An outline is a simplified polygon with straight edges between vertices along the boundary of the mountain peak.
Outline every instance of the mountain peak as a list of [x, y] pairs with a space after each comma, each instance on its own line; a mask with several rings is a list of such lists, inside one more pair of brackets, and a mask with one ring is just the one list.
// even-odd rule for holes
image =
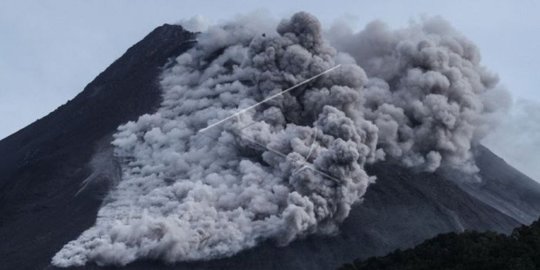
[[[54, 249], [58, 249], [66, 242], [92, 223], [102, 198], [95, 194], [81, 194], [74, 196], [84, 180], [91, 172], [88, 163], [101, 142], [110, 140], [110, 136], [121, 123], [136, 119], [139, 115], [153, 111], [161, 99], [158, 80], [161, 69], [168, 61], [194, 45], [194, 34], [184, 30], [181, 26], [166, 24], [155, 29], [143, 39], [131, 47], [123, 55], [85, 87], [79, 95], [46, 116], [6, 138], [0, 141], [0, 212], [2, 216], [0, 220], [0, 237], [4, 244], [0, 250], [1, 255], [11, 254], [12, 250], [24, 250], [28, 252], [18, 252], [8, 258], [5, 267], [19, 268], [25, 265], [47, 265], [54, 254]], [[25, 228], [25, 233], [14, 233], [21, 228]]]
[[[0, 240], [3, 244], [0, 248], [3, 266], [8, 269], [48, 269], [52, 257], [66, 243], [94, 224], [97, 213], [109, 186], [96, 184], [80, 188], [93, 173], [91, 165], [94, 156], [111, 152], [111, 136], [121, 124], [136, 119], [141, 115], [154, 112], [161, 101], [161, 90], [158, 83], [162, 69], [168, 62], [194, 46], [196, 36], [177, 25], [165, 24], [155, 29], [99, 75], [75, 98], [48, 115], [0, 142]], [[126, 269], [250, 269], [326, 269], [338, 266], [355, 258], [384, 254], [394, 249], [409, 247], [439, 233], [471, 229], [510, 232], [515, 226], [532, 221], [532, 217], [540, 214], [540, 190], [537, 184], [509, 166], [485, 148], [479, 148], [476, 158], [484, 183], [477, 185], [462, 185], [451, 174], [419, 172], [391, 162], [380, 162], [366, 169], [379, 179], [368, 190], [362, 204], [355, 205], [341, 227], [339, 234], [332, 237], [315, 235], [293, 242], [288, 247], [277, 247], [270, 241], [229, 258], [191, 263], [182, 263], [172, 266], [153, 261], [141, 261], [127, 265]], [[523, 195], [525, 201], [515, 201], [515, 194]], [[96, 265], [88, 264], [85, 269], [99, 269]], [[500, 185], [513, 188], [500, 189]]]

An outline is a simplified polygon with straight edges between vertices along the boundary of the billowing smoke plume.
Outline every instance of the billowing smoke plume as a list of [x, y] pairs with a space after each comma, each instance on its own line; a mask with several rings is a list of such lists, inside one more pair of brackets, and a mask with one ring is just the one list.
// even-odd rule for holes
[[[336, 49], [324, 39], [318, 20], [307, 13], [299, 13], [277, 25], [249, 22], [244, 19], [220, 26], [213, 26], [200, 35], [197, 46], [177, 58], [174, 66], [164, 71], [162, 79], [163, 101], [158, 112], [120, 126], [113, 142], [116, 155], [122, 162], [122, 179], [110, 193], [99, 212], [95, 225], [54, 255], [53, 264], [60, 266], [84, 265], [88, 262], [123, 265], [141, 258], [161, 259], [168, 262], [208, 259], [229, 256], [265, 241], [273, 241], [282, 246], [309, 234], [334, 234], [354, 204], [360, 201], [372, 179], [364, 170], [364, 164], [390, 157], [412, 167], [429, 170], [448, 165], [473, 173], [476, 168], [470, 152], [471, 145], [487, 132], [497, 111], [494, 96], [486, 93], [496, 86], [497, 80], [479, 65], [479, 54], [474, 46], [439, 20], [429, 21], [398, 31], [390, 31], [380, 23], [374, 23], [358, 34], [342, 31], [331, 39]], [[236, 112], [336, 66], [339, 68], [218, 125], [214, 124]]]
[[442, 164], [470, 173], [477, 173], [470, 147], [492, 129], [508, 105], [505, 89], [497, 88], [498, 78], [480, 65], [480, 55], [478, 49], [469, 41], [450, 27], [447, 22], [439, 18], [433, 18], [420, 24], [413, 24], [410, 28], [393, 31], [383, 23], [378, 21], [371, 23], [362, 31], [356, 34], [343, 29], [331, 32], [335, 47], [352, 55], [370, 78], [364, 93], [365, 101], [363, 110], [366, 118], [374, 123], [379, 129], [379, 144], [389, 156], [399, 159], [407, 166], [419, 167], [432, 172]]

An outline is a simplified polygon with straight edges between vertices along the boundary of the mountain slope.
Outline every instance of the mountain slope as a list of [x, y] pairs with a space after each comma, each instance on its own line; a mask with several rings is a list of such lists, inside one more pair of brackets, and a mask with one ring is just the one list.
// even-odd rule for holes
[[[277, 247], [270, 242], [233, 257], [206, 262], [186, 263], [172, 266], [150, 261], [133, 263], [125, 269], [289, 269], [333, 269], [354, 258], [365, 258], [376, 255], [383, 255], [397, 248], [409, 248], [440, 233], [457, 232], [465, 230], [494, 231], [507, 233], [520, 224], [516, 219], [502, 213], [465, 192], [452, 180], [441, 174], [415, 173], [391, 163], [383, 163], [369, 168], [370, 172], [378, 176], [377, 183], [370, 187], [362, 204], [356, 206], [342, 226], [340, 234], [334, 237], [313, 236], [303, 240], [294, 242], [286, 247]], [[485, 148], [477, 158], [491, 164], [510, 167], [504, 163], [497, 164], [498, 157]], [[508, 179], [516, 181], [516, 186], [520, 186], [520, 182], [530, 180], [521, 174], [521, 178]], [[84, 269], [101, 269], [96, 266], [88, 267]], [[481, 170], [487, 169], [481, 166]]]
[[[154, 111], [160, 100], [160, 91], [157, 83], [161, 68], [173, 57], [193, 46], [195, 36], [178, 26], [165, 25], [156, 29], [103, 72], [74, 99], [47, 116], [0, 142], [0, 257], [6, 269], [35, 269], [52, 268], [49, 264], [51, 257], [65, 244], [93, 224], [97, 210], [109, 185], [107, 181], [97, 182], [79, 191], [84, 182], [92, 173], [90, 162], [95, 153], [110, 155], [110, 136], [119, 124], [136, 118], [140, 115]], [[540, 185], [518, 172], [485, 148], [479, 146], [477, 159], [484, 182], [480, 185], [459, 181], [459, 175], [450, 173], [418, 173], [390, 162], [377, 164], [367, 169], [378, 178], [377, 183], [369, 187], [364, 202], [356, 206], [342, 226], [340, 234], [334, 237], [313, 236], [293, 243], [286, 247], [277, 247], [271, 242], [232, 257], [208, 262], [186, 263], [172, 266], [150, 261], [131, 264], [126, 269], [305, 269], [325, 269], [337, 267], [355, 258], [384, 254], [398, 248], [410, 247], [439, 233], [468, 229], [497, 231], [506, 233], [519, 224], [532, 222], [540, 213]], [[85, 269], [99, 268], [90, 264]]]
[[529, 226], [523, 226], [513, 231], [511, 237], [491, 232], [482, 233], [474, 232], [468, 232], [461, 234], [451, 233], [438, 236], [423, 243], [415, 248], [403, 251], [397, 251], [383, 257], [373, 258], [363, 261], [358, 260], [351, 264], [345, 264], [340, 270], [358, 270], [367, 269], [371, 270], [386, 269], [446, 269], [475, 270], [510, 269], [523, 270], [528, 269], [532, 270], [540, 268], [540, 220]]
[[168, 59], [179, 54], [192, 46], [193, 34], [185, 31], [179, 26], [165, 25], [156, 29], [140, 42], [131, 48], [93, 81], [75, 98], [52, 113], [14, 134], [0, 141], [0, 243], [0, 255], [4, 269], [33, 269], [46, 266], [53, 255], [63, 244], [74, 238], [93, 223], [103, 195], [97, 191], [105, 187], [96, 187], [74, 197], [82, 182], [90, 173], [87, 164], [99, 143], [106, 140], [117, 126], [155, 108], [160, 102], [160, 92], [157, 79], [162, 67]]

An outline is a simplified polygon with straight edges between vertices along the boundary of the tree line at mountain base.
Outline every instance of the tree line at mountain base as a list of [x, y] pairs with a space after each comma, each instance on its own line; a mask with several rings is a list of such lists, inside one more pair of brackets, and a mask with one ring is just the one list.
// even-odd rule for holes
[[356, 260], [352, 263], [345, 264], [339, 270], [426, 270], [440, 269], [445, 270], [530, 270], [540, 269], [540, 219], [529, 226], [523, 226], [515, 229], [510, 235], [506, 235], [492, 232], [481, 232], [468, 231], [461, 233], [454, 233], [442, 234], [424, 242], [414, 248], [405, 250], [397, 250], [383, 257], [372, 257], [365, 260]]

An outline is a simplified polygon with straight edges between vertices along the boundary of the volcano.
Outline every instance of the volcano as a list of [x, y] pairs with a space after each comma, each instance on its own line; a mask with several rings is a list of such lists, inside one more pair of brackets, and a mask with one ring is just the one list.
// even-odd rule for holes
[[[130, 49], [90, 83], [80, 94], [48, 115], [6, 138], [0, 142], [0, 256], [3, 269], [56, 269], [51, 263], [51, 258], [68, 242], [93, 225], [98, 211], [109, 190], [115, 183], [109, 180], [115, 169], [96, 174], [92, 166], [97, 157], [112, 155], [112, 136], [121, 124], [157, 110], [162, 98], [158, 76], [175, 58], [195, 45], [197, 36], [177, 25], [164, 25], [157, 28]], [[354, 259], [386, 254], [398, 248], [408, 248], [441, 233], [471, 230], [508, 233], [517, 226], [530, 223], [540, 216], [540, 185], [512, 167], [485, 147], [477, 145], [473, 151], [482, 182], [466, 181], [461, 173], [450, 171], [420, 172], [389, 160], [366, 166], [367, 171], [378, 178], [376, 183], [369, 186], [362, 203], [355, 205], [341, 226], [338, 234], [329, 236], [311, 235], [282, 247], [268, 241], [230, 257], [211, 260], [170, 264], [149, 260], [136, 261], [121, 268], [128, 269], [332, 269]], [[94, 264], [87, 264], [83, 269], [102, 269]], [[88, 183], [89, 176], [94, 180]]]

